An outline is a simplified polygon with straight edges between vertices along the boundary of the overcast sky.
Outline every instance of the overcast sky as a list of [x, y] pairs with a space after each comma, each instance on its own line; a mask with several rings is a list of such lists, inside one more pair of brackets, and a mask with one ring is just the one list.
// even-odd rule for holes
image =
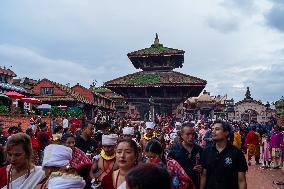
[[0, 65], [10, 67], [20, 77], [27, 77], [35, 79], [47, 78], [60, 83], [73, 85], [78, 82], [87, 87], [96, 79], [99, 86], [104, 82], [136, 71], [127, 57], [127, 53], [150, 46], [154, 42], [155, 33], [159, 33], [160, 41], [164, 46], [186, 50], [184, 67], [178, 71], [207, 80], [206, 88], [213, 95], [223, 95], [228, 94], [228, 98], [233, 98], [237, 101], [243, 99], [246, 88], [249, 85], [253, 97], [264, 102], [278, 100], [284, 93], [284, 0], [145, 0], [141, 1], [129, 0], [106, 0], [102, 1], [94, 0], [47, 0], [43, 1], [29, 0], [7, 0], [0, 3]]

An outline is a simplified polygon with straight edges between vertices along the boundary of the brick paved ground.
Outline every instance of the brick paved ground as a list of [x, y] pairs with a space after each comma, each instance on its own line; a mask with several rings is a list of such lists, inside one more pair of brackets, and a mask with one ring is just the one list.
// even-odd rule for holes
[[273, 184], [273, 181], [283, 181], [284, 183], [284, 175], [280, 169], [261, 169], [260, 166], [259, 166], [254, 165], [250, 166], [248, 171], [247, 176], [248, 189], [284, 189], [284, 185], [281, 186]]

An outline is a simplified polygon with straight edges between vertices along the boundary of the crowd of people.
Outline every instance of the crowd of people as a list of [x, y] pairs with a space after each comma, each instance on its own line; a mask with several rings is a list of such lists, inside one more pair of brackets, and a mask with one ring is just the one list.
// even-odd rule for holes
[[20, 126], [10, 127], [6, 133], [0, 122], [0, 188], [9, 189], [58, 189], [84, 189], [164, 189], [247, 189], [246, 176], [247, 169], [252, 163], [259, 164], [263, 169], [270, 168], [280, 169], [283, 165], [284, 144], [282, 127], [273, 122], [263, 125], [255, 123], [250, 123], [220, 120], [182, 120], [169, 116], [157, 116], [154, 122], [134, 120], [130, 118], [118, 118], [98, 119], [87, 121], [83, 124], [76, 119], [64, 118], [53, 118], [50, 126], [40, 119], [32, 118], [28, 129], [23, 132]]

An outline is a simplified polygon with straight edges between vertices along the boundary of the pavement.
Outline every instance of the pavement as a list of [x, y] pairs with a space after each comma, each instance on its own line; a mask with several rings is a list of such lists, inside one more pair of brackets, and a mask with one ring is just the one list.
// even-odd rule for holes
[[267, 169], [263, 169], [259, 166], [261, 165], [253, 165], [249, 167], [247, 175], [247, 183], [248, 189], [284, 189], [284, 185], [277, 185], [272, 182], [276, 181], [280, 181], [284, 182], [284, 173], [280, 170], [282, 169], [273, 169], [269, 168]]

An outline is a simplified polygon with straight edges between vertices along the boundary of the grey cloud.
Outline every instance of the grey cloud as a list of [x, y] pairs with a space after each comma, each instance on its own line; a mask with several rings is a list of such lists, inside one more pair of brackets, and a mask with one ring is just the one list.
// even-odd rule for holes
[[208, 26], [220, 32], [225, 33], [229, 33], [238, 30], [239, 26], [239, 24], [236, 17], [220, 18], [214, 17], [216, 18], [209, 18], [207, 21]]
[[[221, 94], [228, 93], [229, 98], [235, 97], [237, 101], [243, 99], [245, 89], [248, 85], [251, 89], [253, 94], [254, 99], [265, 101], [263, 102], [270, 101], [274, 101], [280, 98], [283, 93], [284, 89], [284, 69], [281, 62], [267, 67], [257, 68], [253, 66], [249, 68], [243, 69], [242, 67], [228, 68], [222, 76], [223, 80], [217, 78], [215, 82], [215, 86], [209, 84], [209, 88], [214, 89], [212, 90], [217, 91]], [[210, 80], [214, 83], [214, 79]]]
[[279, 31], [284, 32], [284, 21], [283, 23], [284, 17], [284, 2], [278, 1], [276, 2], [275, 0], [275, 3], [272, 8], [266, 16], [266, 20], [268, 25], [273, 28], [277, 29]]
[[239, 11], [249, 13], [253, 11], [254, 11], [255, 6], [254, 5], [254, 0], [224, 0], [221, 4], [226, 7], [232, 9], [237, 9]]

